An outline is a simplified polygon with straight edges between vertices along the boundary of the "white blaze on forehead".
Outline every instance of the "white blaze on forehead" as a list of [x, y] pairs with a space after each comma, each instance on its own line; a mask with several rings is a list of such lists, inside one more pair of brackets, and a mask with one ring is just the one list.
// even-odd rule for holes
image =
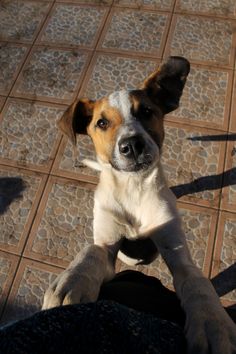
[[130, 97], [129, 95], [129, 91], [123, 90], [121, 91], [117, 91], [113, 93], [108, 97], [109, 103], [110, 106], [116, 108], [120, 112], [124, 119], [128, 119], [130, 115], [131, 105]]

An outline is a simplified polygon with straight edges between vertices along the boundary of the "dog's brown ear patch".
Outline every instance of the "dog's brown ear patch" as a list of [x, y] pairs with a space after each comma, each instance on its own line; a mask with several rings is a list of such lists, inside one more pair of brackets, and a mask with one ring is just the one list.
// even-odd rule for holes
[[145, 81], [142, 88], [146, 90], [148, 95], [152, 100], [156, 104], [162, 108], [164, 114], [168, 113], [176, 109], [179, 105], [179, 101], [182, 94], [185, 83], [190, 70], [190, 64], [188, 60], [182, 57], [172, 56], [167, 59], [158, 69], [158, 70], [149, 76]]
[[92, 118], [94, 105], [94, 101], [87, 99], [81, 99], [76, 101], [70, 106], [68, 108], [65, 112], [61, 118], [57, 123], [60, 130], [71, 140], [74, 145], [76, 145], [76, 134], [87, 134], [87, 127], [90, 122]]

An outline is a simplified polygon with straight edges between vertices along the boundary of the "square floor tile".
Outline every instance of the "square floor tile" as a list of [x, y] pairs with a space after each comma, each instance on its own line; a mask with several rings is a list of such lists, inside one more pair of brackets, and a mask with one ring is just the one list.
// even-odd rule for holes
[[[182, 220], [183, 229], [185, 233], [188, 245], [195, 264], [202, 270], [204, 274], [208, 277], [210, 272], [211, 260], [215, 234], [218, 211], [207, 208], [200, 207], [178, 202], [178, 207]], [[173, 288], [172, 277], [163, 259], [159, 256], [154, 262], [147, 266], [138, 266], [132, 268], [143, 272], [146, 274], [154, 276], [160, 279], [162, 283], [170, 288]], [[130, 266], [126, 266], [124, 263], [118, 262], [118, 270], [130, 269]]]
[[96, 43], [108, 11], [108, 8], [100, 7], [85, 6], [74, 4], [56, 4], [53, 9], [53, 10], [40, 35], [39, 42], [47, 44], [54, 44], [64, 46], [71, 46], [69, 45], [80, 46], [90, 48], [94, 47]]
[[11, 291], [8, 300], [7, 305], [1, 320], [2, 324], [8, 323], [12, 321], [19, 320], [29, 316], [36, 312], [41, 310], [43, 299], [44, 294], [49, 285], [53, 282], [56, 277], [62, 270], [62, 269], [25, 259], [22, 259]]
[[24, 97], [61, 103], [71, 103], [77, 94], [78, 89], [84, 74], [89, 56], [89, 53], [75, 49], [71, 50], [42, 47], [35, 47], [27, 61], [13, 89], [13, 95], [19, 97]]
[[165, 55], [172, 55], [183, 56], [187, 58], [192, 62], [215, 65], [225, 67], [232, 67], [234, 62], [234, 49], [236, 37], [235, 26], [234, 21], [217, 19], [209, 17], [201, 17], [180, 15], [176, 15], [173, 17], [171, 29], [166, 49]]
[[178, 198], [191, 203], [214, 207], [218, 208], [222, 182], [222, 176], [226, 143], [222, 138], [217, 131], [175, 124], [175, 123], [166, 122], [165, 127], [165, 137], [163, 149], [162, 162], [164, 167], [164, 171], [169, 184]]
[[46, 181], [46, 176], [35, 173], [3, 166], [0, 166], [0, 195], [1, 199], [0, 218], [0, 227], [1, 231], [0, 236], [0, 249], [12, 252], [17, 254], [21, 254], [26, 239], [34, 216]]
[[28, 47], [20, 45], [4, 43], [2, 42], [0, 45], [0, 68], [1, 66], [0, 75], [0, 94], [7, 95], [10, 91], [13, 84], [25, 59], [28, 52]]
[[77, 135], [77, 145], [75, 148], [72, 144], [65, 136], [63, 140], [58, 151], [57, 157], [53, 166], [52, 174], [84, 181], [95, 183], [98, 181], [98, 172], [90, 168], [85, 166], [81, 161], [85, 159], [96, 160], [94, 145], [89, 137], [85, 135]]
[[44, 19], [45, 19], [50, 7], [49, 4], [41, 1], [25, 1], [9, 0], [5, 0], [0, 3], [0, 40], [10, 40], [24, 42], [32, 42], [35, 38], [37, 34]]
[[[232, 265], [235, 264], [236, 260], [236, 214], [224, 212], [221, 212], [218, 224], [218, 229], [215, 248], [213, 262], [212, 272], [212, 276], [214, 276], [227, 268]], [[234, 290], [224, 296], [223, 299], [236, 302], [236, 290]]]
[[179, 109], [169, 114], [166, 118], [178, 122], [182, 121], [183, 123], [187, 123], [204, 127], [209, 127], [215, 129], [227, 130], [228, 128], [230, 101], [232, 85], [232, 71], [224, 69], [215, 69], [193, 65], [187, 80], [183, 95], [181, 98]]
[[225, 186], [222, 191], [221, 204], [221, 208], [224, 209], [231, 211], [235, 211], [236, 213], [236, 136], [235, 136], [233, 141], [229, 141], [227, 145], [226, 160], [226, 164], [225, 168], [223, 185]]
[[115, 91], [123, 89], [134, 89], [139, 87], [142, 83], [158, 66], [158, 62], [150, 59], [141, 59], [118, 55], [108, 54], [100, 54], [102, 53], [96, 55], [92, 62], [81, 89], [80, 96], [88, 97], [93, 99], [97, 99], [107, 95]]
[[144, 10], [142, 11], [134, 9], [124, 9], [115, 8], [112, 11], [104, 32], [100, 41], [100, 47], [105, 50], [119, 52], [121, 51], [130, 53], [132, 55], [140, 54], [148, 56], [161, 57], [169, 22], [169, 15], [164, 13], [152, 12]]
[[61, 135], [56, 125], [56, 120], [60, 118], [65, 111], [66, 107], [32, 101], [28, 101], [16, 99], [9, 99], [6, 104], [4, 109], [0, 117], [0, 163], [16, 166], [29, 168], [35, 170], [49, 172], [58, 147], [61, 139]]
[[0, 96], [0, 111], [1, 111], [3, 107], [6, 100], [6, 97], [2, 96]]
[[24, 255], [28, 257], [61, 266], [67, 266], [70, 261], [75, 257], [77, 253], [87, 245], [93, 242], [93, 232], [92, 228], [93, 214], [93, 198], [95, 186], [80, 182], [52, 177], [47, 185], [39, 210], [32, 229], [30, 237], [27, 243]]
[[141, 9], [163, 10], [171, 10], [173, 5], [173, 1], [171, 0], [115, 0], [114, 3], [115, 6], [120, 6], [131, 7]]
[[178, 11], [182, 12], [195, 13], [207, 15], [221, 16], [228, 17], [236, 17], [236, 5], [235, 0], [224, 0], [226, 1], [218, 0], [203, 0], [199, 1], [191, 0], [177, 0], [176, 6], [175, 10]]
[[20, 258], [14, 255], [4, 252], [0, 251], [0, 316], [1, 318], [1, 313], [4, 305], [5, 303], [10, 290], [11, 284], [12, 284], [16, 269]]

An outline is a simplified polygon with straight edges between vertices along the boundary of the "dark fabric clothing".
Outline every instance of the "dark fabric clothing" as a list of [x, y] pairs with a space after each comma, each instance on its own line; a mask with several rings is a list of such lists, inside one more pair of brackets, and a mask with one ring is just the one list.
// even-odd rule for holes
[[[0, 354], [70, 354], [74, 353], [85, 354], [106, 354], [149, 354], [185, 354], [185, 342], [183, 330], [185, 316], [176, 294], [163, 286], [159, 280], [135, 271], [125, 271], [117, 274], [115, 278], [102, 286], [98, 301], [94, 303], [63, 306], [40, 312], [26, 319], [0, 329]], [[232, 318], [236, 320], [235, 312], [228, 310]]]
[[[178, 324], [182, 327], [184, 327], [185, 321], [185, 314], [180, 305], [180, 301], [177, 297], [175, 292], [164, 287], [160, 280], [154, 277], [146, 275], [140, 272], [131, 270], [119, 272], [113, 280], [103, 285], [101, 289], [99, 299], [109, 299], [125, 305], [129, 307], [148, 314], [151, 314], [160, 318], [168, 320]], [[236, 306], [226, 307], [225, 309], [228, 314], [236, 324]]]
[[130, 309], [124, 306], [111, 301], [102, 300], [95, 303], [63, 306], [40, 312], [27, 319], [19, 321], [11, 325], [0, 330], [0, 354], [67, 354], [78, 353], [85, 354], [92, 353], [97, 354], [102, 353], [113, 354], [153, 354], [180, 354], [185, 352], [185, 342], [183, 333], [180, 327], [168, 321]]
[[171, 291], [162, 285], [159, 279], [149, 276], [137, 271], [131, 271], [127, 270], [117, 274], [115, 278], [109, 282], [104, 284], [101, 288], [99, 299], [107, 299], [115, 301], [128, 307], [149, 314], [156, 316], [159, 318], [168, 320], [176, 323], [183, 327], [185, 322], [185, 314], [180, 305], [180, 301], [177, 297], [175, 292]]

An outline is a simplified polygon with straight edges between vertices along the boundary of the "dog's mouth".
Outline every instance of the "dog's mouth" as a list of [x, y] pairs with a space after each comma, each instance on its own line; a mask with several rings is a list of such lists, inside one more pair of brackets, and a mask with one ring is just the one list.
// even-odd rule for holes
[[130, 172], [135, 172], [144, 171], [148, 170], [153, 163], [154, 162], [153, 158], [149, 155], [148, 155], [144, 157], [144, 158], [131, 161], [118, 161], [115, 159], [112, 161], [110, 161], [111, 166], [115, 169], [119, 171]]

